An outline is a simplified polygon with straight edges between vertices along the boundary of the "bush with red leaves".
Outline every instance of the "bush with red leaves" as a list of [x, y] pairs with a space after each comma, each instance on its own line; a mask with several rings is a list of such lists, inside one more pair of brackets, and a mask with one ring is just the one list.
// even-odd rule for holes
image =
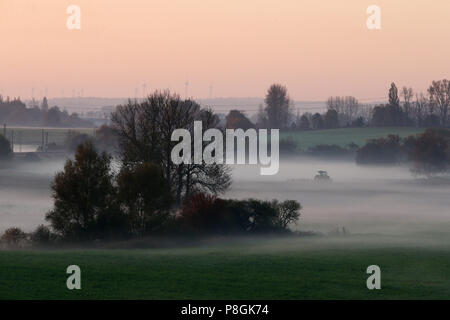
[[254, 199], [240, 200], [225, 200], [204, 193], [200, 193], [192, 196], [185, 204], [181, 210], [180, 215], [181, 220], [186, 229], [197, 233], [222, 234], [278, 233], [289, 231], [288, 226], [292, 223], [296, 223], [300, 216], [301, 205], [297, 201], [289, 200], [278, 202], [277, 200], [267, 201]]
[[197, 231], [217, 232], [224, 227], [221, 223], [223, 219], [223, 215], [225, 214], [225, 204], [223, 200], [213, 195], [202, 193], [197, 193], [190, 197], [190, 199], [185, 203], [180, 212], [181, 218], [188, 227]]

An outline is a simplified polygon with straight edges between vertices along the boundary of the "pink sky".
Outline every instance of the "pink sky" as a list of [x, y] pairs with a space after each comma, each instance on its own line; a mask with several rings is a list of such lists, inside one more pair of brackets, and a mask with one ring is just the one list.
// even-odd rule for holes
[[[140, 93], [144, 82], [149, 89], [170, 88], [184, 95], [184, 82], [189, 79], [189, 96], [201, 98], [208, 97], [212, 84], [214, 97], [232, 96], [236, 97], [263, 96], [268, 86], [274, 82], [285, 84], [295, 100], [323, 100], [332, 95], [352, 95], [362, 100], [385, 97], [391, 81], [395, 81], [399, 87], [406, 85], [424, 92], [432, 79], [450, 78], [450, 0], [444, 0], [251, 0], [48, 0], [0, 0], [0, 94], [30, 98], [32, 87], [37, 98], [47, 88], [47, 96], [71, 96], [73, 89], [84, 91], [84, 96], [133, 97], [137, 86]], [[382, 12], [382, 29], [375, 31], [366, 29], [367, 7], [373, 4], [380, 5]], [[68, 30], [66, 9], [71, 3], [81, 7], [81, 30]]]

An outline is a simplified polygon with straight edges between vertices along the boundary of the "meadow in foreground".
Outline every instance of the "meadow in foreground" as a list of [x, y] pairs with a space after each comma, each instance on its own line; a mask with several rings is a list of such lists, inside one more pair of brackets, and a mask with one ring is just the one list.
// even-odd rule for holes
[[[123, 250], [60, 250], [6, 251], [0, 252], [0, 299], [7, 299], [450, 299], [450, 280], [448, 269], [450, 262], [450, 250], [442, 245], [411, 245], [404, 241], [381, 242], [367, 237], [353, 236], [349, 238], [331, 239], [322, 238], [282, 239], [273, 239], [269, 242], [255, 238], [244, 242], [217, 243], [186, 248]], [[80, 265], [82, 277], [82, 289], [70, 291], [66, 287], [66, 267], [72, 264]], [[366, 268], [372, 264], [380, 265], [382, 290], [368, 290], [366, 286]]]

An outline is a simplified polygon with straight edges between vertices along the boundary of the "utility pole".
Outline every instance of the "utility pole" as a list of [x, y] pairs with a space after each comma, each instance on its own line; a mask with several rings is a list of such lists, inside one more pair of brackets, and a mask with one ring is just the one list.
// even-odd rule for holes
[[13, 154], [14, 152], [14, 130], [12, 130], [11, 133], [11, 147]]

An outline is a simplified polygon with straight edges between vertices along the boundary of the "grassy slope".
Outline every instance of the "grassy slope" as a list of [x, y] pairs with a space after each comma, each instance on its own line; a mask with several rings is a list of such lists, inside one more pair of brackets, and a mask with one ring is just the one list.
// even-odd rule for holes
[[423, 132], [425, 129], [417, 128], [407, 128], [398, 127], [394, 128], [351, 128], [335, 129], [311, 131], [287, 132], [280, 132], [280, 139], [290, 137], [296, 141], [299, 147], [303, 149], [319, 144], [334, 144], [344, 146], [352, 142], [361, 145], [365, 144], [368, 139], [383, 137], [389, 134], [398, 134], [403, 137]]
[[[450, 261], [450, 250], [436, 248], [432, 249], [396, 247], [364, 247], [328, 246], [319, 250], [307, 249], [295, 249], [295, 245], [287, 250], [261, 250], [254, 247], [214, 246], [206, 248], [133, 250], [40, 251], [28, 252], [22, 251], [0, 252], [0, 299], [76, 299], [80, 298], [97, 299], [350, 299], [426, 299], [431, 298], [450, 299], [450, 278], [448, 272]], [[80, 265], [82, 272], [82, 290], [68, 291], [65, 285], [66, 277], [65, 270], [70, 263]], [[371, 264], [378, 264], [382, 271], [382, 290], [369, 291], [366, 287], [366, 267]]]

